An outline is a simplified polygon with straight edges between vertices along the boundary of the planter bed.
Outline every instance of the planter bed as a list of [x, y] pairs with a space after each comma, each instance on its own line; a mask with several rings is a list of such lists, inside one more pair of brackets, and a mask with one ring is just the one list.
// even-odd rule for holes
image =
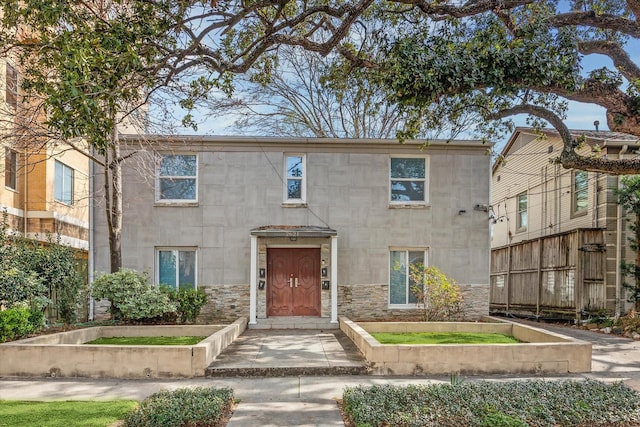
[[[89, 328], [31, 338], [0, 344], [0, 377], [15, 376], [38, 377], [82, 377], [105, 378], [159, 378], [204, 376], [205, 370], [220, 352], [245, 330], [247, 323], [247, 318], [241, 318], [229, 325], [169, 325], [147, 326], [110, 326]], [[196, 345], [170, 346], [137, 345], [123, 346], [83, 344], [100, 337], [141, 336], [190, 336], [207, 336]]]
[[[370, 364], [374, 375], [408, 375], [461, 373], [469, 374], [517, 373], [538, 374], [580, 372], [591, 372], [591, 343], [573, 339], [562, 335], [515, 323], [487, 317], [485, 322], [354, 322], [346, 318], [340, 318], [340, 328], [356, 345]], [[455, 332], [496, 333], [510, 335], [522, 342], [517, 344], [451, 344], [435, 345], [431, 344], [419, 345], [407, 344], [389, 345], [381, 344], [371, 336], [369, 332]]]

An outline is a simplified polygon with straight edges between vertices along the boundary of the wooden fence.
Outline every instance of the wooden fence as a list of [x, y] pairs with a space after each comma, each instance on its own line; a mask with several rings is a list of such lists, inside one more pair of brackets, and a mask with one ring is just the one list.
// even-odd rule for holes
[[568, 317], [568, 316], [580, 318], [585, 312], [592, 313], [605, 309], [606, 296], [604, 279], [606, 258], [603, 229], [578, 229], [572, 231], [491, 249], [490, 311], [541, 316]]

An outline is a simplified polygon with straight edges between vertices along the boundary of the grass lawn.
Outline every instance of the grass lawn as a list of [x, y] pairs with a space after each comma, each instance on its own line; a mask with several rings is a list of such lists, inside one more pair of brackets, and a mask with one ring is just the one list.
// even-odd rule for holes
[[88, 344], [113, 345], [194, 345], [206, 338], [207, 337], [195, 336], [161, 336], [159, 337], [104, 337], [85, 343]]
[[372, 336], [382, 344], [509, 344], [520, 343], [517, 339], [512, 336], [502, 334], [490, 333], [477, 333], [455, 332], [438, 333], [434, 332], [417, 332], [413, 333], [371, 333]]
[[6, 427], [29, 426], [48, 427], [105, 427], [125, 417], [138, 403], [136, 401], [121, 400], [104, 402], [92, 401], [52, 401], [44, 402], [22, 401], [0, 401], [0, 427]]

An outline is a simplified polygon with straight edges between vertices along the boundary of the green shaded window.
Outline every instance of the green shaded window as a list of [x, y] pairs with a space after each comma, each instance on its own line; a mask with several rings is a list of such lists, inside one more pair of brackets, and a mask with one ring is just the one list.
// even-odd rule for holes
[[391, 202], [404, 203], [426, 202], [426, 158], [416, 158], [392, 157], [390, 160], [390, 198]]
[[517, 208], [516, 225], [518, 230], [522, 231], [527, 229], [528, 221], [528, 203], [527, 192], [522, 192], [517, 197]]
[[417, 303], [417, 300], [411, 291], [411, 287], [415, 285], [410, 276], [411, 266], [417, 267], [426, 265], [425, 254], [424, 250], [394, 250], [390, 252], [390, 269], [389, 292], [389, 305], [404, 305]]
[[574, 171], [573, 178], [573, 212], [576, 213], [584, 212], [587, 210], [588, 200], [588, 173], [585, 171]]
[[166, 285], [175, 289], [182, 288], [194, 288], [197, 286], [195, 273], [196, 267], [196, 250], [165, 249], [157, 250], [158, 258], [158, 283], [161, 285]]

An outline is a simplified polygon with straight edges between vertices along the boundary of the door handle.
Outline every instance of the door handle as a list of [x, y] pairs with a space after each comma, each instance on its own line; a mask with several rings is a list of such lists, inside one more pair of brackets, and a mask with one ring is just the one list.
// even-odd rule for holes
[[293, 278], [290, 278], [289, 281], [289, 285], [291, 289], [293, 286]]
[[298, 280], [297, 276], [295, 279], [295, 287], [297, 288], [299, 283]]

